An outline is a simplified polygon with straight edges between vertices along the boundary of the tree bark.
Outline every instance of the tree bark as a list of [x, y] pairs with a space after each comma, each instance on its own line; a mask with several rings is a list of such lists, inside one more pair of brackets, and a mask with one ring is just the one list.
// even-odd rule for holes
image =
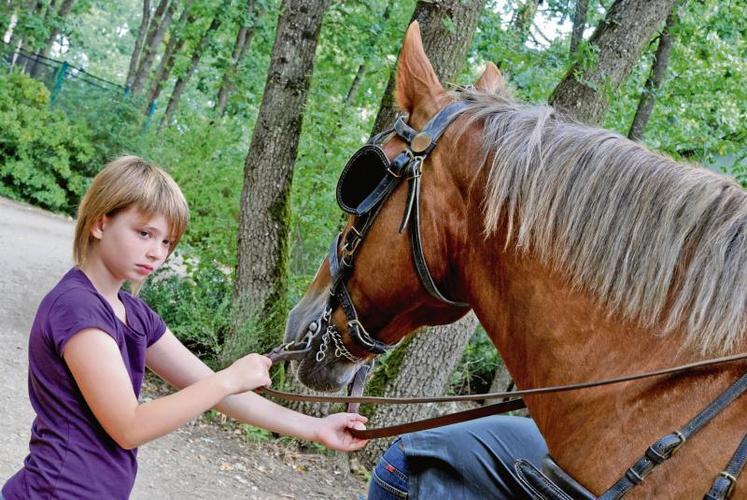
[[676, 15], [674, 8], [668, 16], [664, 27], [660, 35], [656, 52], [654, 57], [650, 74], [644, 86], [634, 118], [627, 137], [635, 141], [640, 141], [643, 137], [647, 123], [650, 117], [654, 107], [656, 99], [656, 95], [661, 86], [667, 67], [672, 45], [670, 34], [670, 30], [676, 22]]
[[609, 105], [609, 97], [613, 95], [627, 77], [646, 44], [651, 38], [658, 25], [666, 18], [676, 0], [616, 0], [609, 10], [605, 19], [597, 28], [589, 41], [596, 55], [593, 60], [579, 61], [573, 64], [563, 79], [550, 96], [549, 101], [557, 110], [579, 121], [594, 125], [601, 123]]
[[[423, 44], [437, 75], [442, 83], [448, 83], [462, 66], [484, 4], [484, 0], [445, 0], [437, 2], [420, 0], [416, 5], [411, 21], [419, 21]], [[372, 131], [372, 135], [390, 126], [397, 116], [397, 109], [394, 101], [395, 71], [390, 76]]]
[[246, 5], [246, 13], [247, 19], [241, 26], [238, 32], [231, 58], [231, 64], [225, 70], [216, 101], [215, 112], [218, 116], [224, 116], [228, 99], [235, 89], [235, 82], [236, 72], [253, 37], [256, 30], [256, 0], [247, 0]]
[[245, 164], [244, 184], [242, 194], [238, 237], [237, 268], [233, 302], [232, 335], [239, 336], [251, 319], [260, 319], [268, 327], [251, 339], [252, 350], [264, 352], [281, 339], [282, 319], [286, 314], [289, 199], [294, 163], [296, 158], [305, 105], [313, 69], [314, 58], [323, 16], [331, 0], [283, 0], [262, 101]]
[[156, 55], [171, 22], [173, 15], [178, 3], [177, 0], [172, 0], [170, 4], [168, 0], [161, 0], [151, 21], [143, 48], [143, 53], [133, 80], [132, 87], [132, 93], [141, 93], [147, 79]]
[[[423, 397], [443, 395], [448, 385], [449, 379], [478, 323], [477, 319], [473, 313], [469, 314], [454, 324], [432, 327], [426, 332], [420, 332], [391, 355], [390, 359], [401, 359], [397, 374], [386, 387], [383, 395], [387, 397]], [[435, 404], [401, 406], [387, 405], [380, 405], [376, 407], [367, 424], [371, 427], [394, 425], [444, 414], [455, 409]], [[370, 469], [388, 447], [394, 438], [371, 441], [358, 455], [362, 465]]]
[[148, 103], [155, 101], [159, 96], [165, 83], [168, 79], [173, 68], [176, 54], [181, 50], [185, 42], [185, 38], [181, 32], [186, 26], [192, 23], [196, 20], [196, 16], [190, 12], [192, 0], [188, 0], [186, 3], [175, 28], [172, 32], [161, 60], [152, 80], [150, 90], [148, 94]]
[[219, 9], [208, 28], [203, 34], [197, 45], [193, 51], [190, 60], [190, 65], [187, 71], [177, 79], [165, 112], [159, 125], [159, 130], [165, 125], [169, 124], [175, 112], [182, 94], [186, 86], [197, 67], [201, 58], [209, 43], [211, 37], [215, 31], [219, 28], [222, 23], [221, 15], [230, 5], [230, 0], [226, 0]]
[[588, 11], [588, 0], [576, 0], [573, 21], [573, 25], [570, 46], [570, 52], [571, 54], [575, 53], [580, 43], [583, 39], [583, 34], [586, 27], [586, 23]]
[[143, 0], [143, 12], [141, 22], [133, 51], [131, 57], [125, 84], [127, 89], [131, 89], [134, 78], [141, 56], [142, 49], [147, 31], [148, 31], [151, 15], [151, 7], [150, 0]]

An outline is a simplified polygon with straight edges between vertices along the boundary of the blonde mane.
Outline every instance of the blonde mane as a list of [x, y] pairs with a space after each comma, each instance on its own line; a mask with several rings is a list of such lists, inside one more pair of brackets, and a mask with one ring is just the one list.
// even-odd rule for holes
[[484, 133], [483, 145], [489, 176], [484, 205], [486, 235], [493, 234], [504, 220], [508, 228], [507, 243], [523, 251], [530, 251], [554, 269], [570, 277], [574, 285], [590, 291], [604, 305], [647, 327], [664, 324], [664, 332], [682, 328], [686, 334], [685, 345], [707, 353], [724, 353], [744, 345], [747, 329], [747, 192], [732, 180], [703, 169], [678, 163], [610, 131], [589, 127], [559, 117], [551, 107], [521, 104], [507, 96], [467, 91], [458, 94], [469, 103], [465, 113], [470, 123], [482, 122]]

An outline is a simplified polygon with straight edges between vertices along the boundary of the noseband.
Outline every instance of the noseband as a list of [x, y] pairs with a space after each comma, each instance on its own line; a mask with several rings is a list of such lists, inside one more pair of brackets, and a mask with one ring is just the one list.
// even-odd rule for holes
[[[399, 233], [409, 227], [411, 245], [416, 271], [426, 291], [437, 300], [452, 306], [468, 308], [468, 304], [449, 299], [438, 288], [428, 268], [422, 245], [419, 214], [422, 167], [425, 160], [435, 148], [440, 137], [466, 106], [466, 102], [458, 101], [443, 108], [419, 132], [408, 126], [403, 117], [399, 117], [391, 128], [376, 135], [350, 158], [343, 170], [337, 184], [336, 197], [340, 208], [355, 217], [348, 231], [337, 235], [330, 246], [328, 257], [331, 280], [328, 300], [320, 317], [309, 325], [302, 339], [282, 345], [267, 355], [275, 361], [303, 358], [311, 350], [313, 340], [321, 333], [321, 340], [315, 361], [320, 362], [331, 352], [338, 358], [344, 358], [353, 363], [361, 363], [363, 359], [353, 355], [343, 342], [341, 335], [330, 318], [337, 305], [342, 308], [351, 340], [362, 350], [375, 355], [384, 353], [396, 345], [383, 343], [369, 334], [361, 323], [346, 284], [353, 271], [354, 257], [388, 198], [405, 179], [408, 183], [408, 193]], [[379, 144], [396, 134], [405, 142], [406, 148], [390, 161]]]

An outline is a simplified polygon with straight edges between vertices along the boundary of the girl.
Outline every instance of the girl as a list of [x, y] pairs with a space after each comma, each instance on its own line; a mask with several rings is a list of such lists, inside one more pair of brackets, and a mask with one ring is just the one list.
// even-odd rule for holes
[[[212, 407], [240, 421], [344, 451], [359, 449], [366, 444], [348, 434], [349, 427], [362, 428], [366, 419], [360, 415], [341, 413], [318, 419], [288, 410], [250, 391], [270, 383], [268, 357], [250, 353], [217, 374], [187, 350], [145, 303], [121, 289], [126, 280], [138, 285], [163, 263], [181, 238], [188, 221], [188, 206], [178, 186], [167, 173], [137, 157], [127, 156], [111, 162], [95, 178], [80, 204], [74, 242], [75, 265], [42, 300], [31, 330], [29, 344], [29, 396], [36, 415], [31, 430], [30, 451], [21, 470], [5, 483], [0, 499], [11, 500], [31, 498], [127, 499], [135, 481], [137, 447], [176, 429]], [[145, 365], [177, 389], [176, 393], [140, 405], [138, 401]]]

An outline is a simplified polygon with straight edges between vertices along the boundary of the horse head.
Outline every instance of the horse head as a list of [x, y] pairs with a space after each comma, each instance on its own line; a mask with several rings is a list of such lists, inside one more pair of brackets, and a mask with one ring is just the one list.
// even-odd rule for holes
[[[308, 354], [300, 362], [297, 373], [303, 383], [317, 390], [337, 390], [349, 382], [359, 364], [382, 352], [419, 327], [454, 322], [469, 311], [460, 268], [459, 253], [468, 248], [471, 229], [468, 225], [471, 180], [464, 169], [455, 168], [453, 160], [476, 161], [459, 140], [468, 136], [457, 133], [458, 109], [430, 129], [431, 137], [421, 133], [455, 98], [442, 87], [424, 51], [417, 23], [413, 23], [408, 30], [402, 50], [396, 80], [395, 98], [408, 119], [382, 134], [353, 156], [341, 175], [337, 191], [338, 200], [345, 211], [351, 213], [347, 224], [333, 245], [304, 296], [290, 313], [286, 330], [286, 342], [310, 339]], [[504, 91], [500, 73], [492, 63], [474, 86], [485, 92]], [[434, 130], [438, 130], [437, 146], [425, 153]], [[428, 285], [424, 284], [421, 272], [427, 273]], [[426, 290], [432, 283], [436, 296]], [[412, 186], [416, 175], [421, 186]], [[365, 235], [357, 236], [364, 227]], [[419, 240], [413, 247], [413, 237]]]

